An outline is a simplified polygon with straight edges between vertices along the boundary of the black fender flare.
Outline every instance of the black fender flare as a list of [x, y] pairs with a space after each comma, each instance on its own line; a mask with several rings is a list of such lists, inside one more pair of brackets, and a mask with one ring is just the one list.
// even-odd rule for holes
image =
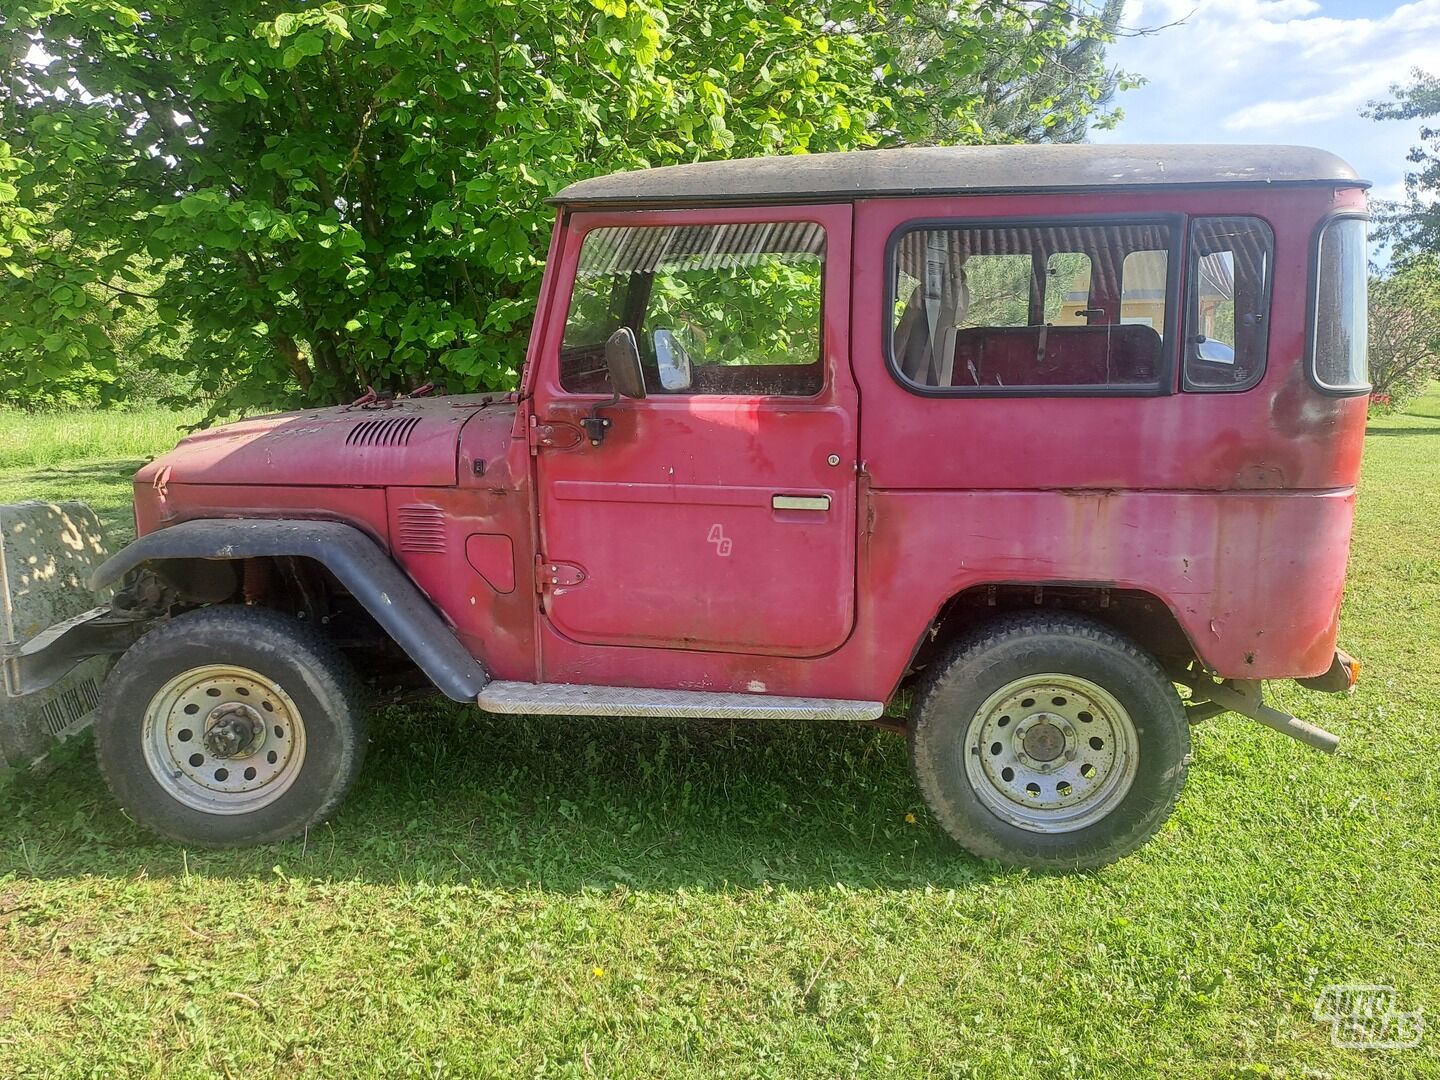
[[117, 582], [129, 572], [148, 563], [159, 562], [187, 568], [183, 576], [194, 582], [198, 593], [215, 587], [216, 575], [196, 572], [213, 563], [268, 556], [310, 557], [326, 567], [448, 698], [473, 703], [490, 678], [485, 669], [466, 649], [429, 599], [370, 536], [348, 523], [324, 520], [235, 518], [186, 521], [145, 535], [113, 556], [91, 573], [90, 586], [97, 590]]

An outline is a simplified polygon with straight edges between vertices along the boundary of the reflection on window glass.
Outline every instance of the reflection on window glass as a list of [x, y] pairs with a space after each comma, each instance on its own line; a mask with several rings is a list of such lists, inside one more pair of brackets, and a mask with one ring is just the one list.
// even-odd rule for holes
[[1089, 256], [1078, 252], [1062, 252], [1049, 255], [1047, 262], [1044, 302], [1044, 323], [1082, 325], [1087, 323], [1087, 311], [1090, 305], [1090, 287], [1093, 270]]
[[1207, 254], [1201, 253], [1196, 262], [1195, 281], [1197, 289], [1196, 302], [1196, 329], [1198, 337], [1206, 338], [1205, 343], [1223, 344], [1231, 351], [1227, 362], [1234, 363], [1235, 321], [1235, 267], [1234, 252], [1227, 250], [1218, 250]]
[[814, 395], [821, 387], [821, 290], [825, 243], [823, 227], [809, 221], [594, 229], [585, 236], [561, 349], [561, 386], [572, 392], [606, 391], [604, 348], [607, 338], [622, 326], [631, 328], [639, 345], [648, 393]]
[[1198, 218], [1192, 223], [1185, 342], [1185, 384], [1188, 389], [1218, 390], [1243, 389], [1253, 385], [1263, 372], [1266, 359], [1274, 239], [1268, 225], [1258, 218], [1236, 217], [1232, 218]]
[[899, 376], [917, 386], [935, 388], [1158, 388], [1161, 375], [1170, 227], [1162, 222], [1100, 225], [977, 226], [919, 229], [904, 233], [896, 244], [893, 268], [892, 358]]
[[1140, 250], [1127, 254], [1122, 267], [1122, 287], [1120, 311], [1121, 324], [1147, 326], [1158, 330], [1165, 326], [1166, 312], [1168, 252], [1161, 250]]
[[959, 280], [968, 286], [969, 304], [956, 307], [957, 325], [963, 327], [992, 326], [1024, 326], [1028, 324], [1033, 262], [1029, 254], [979, 254], [972, 257], [957, 271]]
[[1312, 349], [1314, 377], [1321, 386], [1336, 390], [1364, 389], [1369, 387], [1368, 362], [1366, 221], [1358, 218], [1340, 218], [1329, 223], [1322, 233], [1318, 250], [1317, 283]]

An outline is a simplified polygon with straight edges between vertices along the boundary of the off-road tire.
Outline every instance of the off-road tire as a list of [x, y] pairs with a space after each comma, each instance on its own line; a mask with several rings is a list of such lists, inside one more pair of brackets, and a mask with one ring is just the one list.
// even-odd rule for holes
[[[135, 821], [163, 837], [190, 846], [218, 849], [288, 840], [326, 819], [338, 807], [360, 770], [364, 756], [366, 711], [363, 689], [348, 661], [329, 641], [293, 617], [263, 608], [222, 605], [184, 614], [153, 629], [122, 656], [107, 681], [94, 727], [98, 767], [119, 804]], [[220, 664], [260, 674], [298, 709], [305, 749], [282, 793], [268, 804], [239, 812], [210, 812], [185, 803], [162, 784], [147, 761], [145, 716], [165, 689], [188, 672]]]
[[[917, 688], [909, 728], [912, 772], [937, 823], [960, 845], [977, 856], [1014, 866], [1067, 871], [1099, 868], [1134, 851], [1154, 835], [1172, 812], [1183, 788], [1190, 756], [1188, 724], [1175, 689], [1153, 658], [1128, 639], [1095, 620], [1067, 614], [1020, 614], [1000, 617], [960, 636], [926, 671]], [[970, 767], [984, 774], [984, 756], [1001, 741], [977, 743], [976, 732], [995, 732], [978, 712], [1021, 712], [1005, 706], [1002, 691], [1027, 679], [1055, 673], [1100, 687], [1127, 713], [1136, 757], [1128, 791], [1115, 784], [1115, 801], [1096, 821], [1064, 831], [1046, 832], [1043, 824], [1020, 827], [1000, 815], [1013, 809], [994, 793], [1006, 794], [1000, 781], [991, 781], [991, 792], [979, 791], [965, 760], [970, 754], [981, 761]]]

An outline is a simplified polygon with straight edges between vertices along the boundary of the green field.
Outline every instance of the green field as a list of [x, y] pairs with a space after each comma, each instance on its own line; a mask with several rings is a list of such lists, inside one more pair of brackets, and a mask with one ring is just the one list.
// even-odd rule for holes
[[[1372, 422], [1342, 639], [1366, 663], [1359, 692], [1345, 699], [1280, 688], [1281, 705], [1344, 736], [1332, 759], [1232, 715], [1199, 727], [1189, 788], [1170, 824], [1140, 853], [1098, 873], [1061, 877], [1004, 871], [957, 852], [929, 820], [908, 777], [903, 740], [875, 730], [837, 726], [494, 718], [447, 705], [390, 710], [376, 719], [366, 772], [338, 818], [303, 842], [238, 853], [186, 852], [152, 840], [122, 816], [100, 784], [83, 741], [63, 749], [50, 776], [23, 775], [0, 793], [0, 1076], [614, 1076], [1273, 1077], [1440, 1077], [1440, 387], [1405, 414]], [[153, 413], [76, 420], [8, 418], [0, 444], [0, 498], [84, 496], [119, 530], [129, 529], [127, 477], [141, 457], [171, 442], [173, 420]], [[1337, 1050], [1311, 1010], [1325, 985], [1389, 983], [1404, 1010], [1424, 1009], [1434, 1027], [1416, 1050]]]

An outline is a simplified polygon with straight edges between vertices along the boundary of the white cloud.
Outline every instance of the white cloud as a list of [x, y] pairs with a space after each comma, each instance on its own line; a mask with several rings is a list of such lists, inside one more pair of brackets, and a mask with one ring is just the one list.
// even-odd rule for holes
[[1130, 7], [1127, 20], [1136, 25], [1160, 24], [1184, 18], [1185, 23], [1152, 37], [1123, 41], [1114, 52], [1158, 87], [1205, 89], [1216, 103], [1235, 106], [1217, 110], [1227, 128], [1260, 128], [1324, 120], [1357, 110], [1415, 67], [1431, 68], [1440, 58], [1440, 0], [1422, 0], [1377, 11], [1370, 15], [1345, 18], [1324, 14], [1316, 0], [1210, 0], [1194, 7], [1193, 0], [1155, 0]]
[[1304, 143], [1338, 152], [1376, 183], [1376, 195], [1397, 193], [1406, 166], [1405, 153], [1418, 139], [1419, 122], [1378, 122], [1359, 115], [1369, 101], [1386, 97], [1392, 84], [1407, 82], [1413, 68], [1440, 73], [1440, 0], [1418, 0], [1405, 4], [1381, 0], [1132, 0], [1124, 21], [1131, 26], [1157, 26], [1184, 18], [1184, 23], [1150, 36], [1124, 38], [1111, 48], [1111, 59], [1129, 72], [1145, 77], [1148, 84], [1117, 99], [1126, 116], [1114, 131], [1093, 133], [1094, 141]]
[[1393, 70], [1388, 68], [1379, 78], [1364, 80], [1363, 84], [1347, 79], [1343, 88], [1325, 93], [1286, 100], [1271, 100], [1244, 107], [1222, 120], [1222, 126], [1229, 130], [1275, 129], [1330, 120], [1355, 114], [1366, 102], [1384, 94], [1394, 79]]
[[1262, 22], [1252, 27], [1252, 40], [1259, 49], [1283, 52], [1293, 46], [1305, 69], [1293, 73], [1296, 88], [1322, 83], [1327, 87], [1322, 92], [1272, 99], [1241, 108], [1226, 119], [1225, 126], [1232, 129], [1261, 128], [1328, 120], [1356, 112], [1368, 101], [1385, 96], [1390, 86], [1416, 68], [1430, 68], [1440, 57], [1440, 0], [1423, 0], [1398, 8], [1382, 18], [1307, 18], [1280, 23]]

